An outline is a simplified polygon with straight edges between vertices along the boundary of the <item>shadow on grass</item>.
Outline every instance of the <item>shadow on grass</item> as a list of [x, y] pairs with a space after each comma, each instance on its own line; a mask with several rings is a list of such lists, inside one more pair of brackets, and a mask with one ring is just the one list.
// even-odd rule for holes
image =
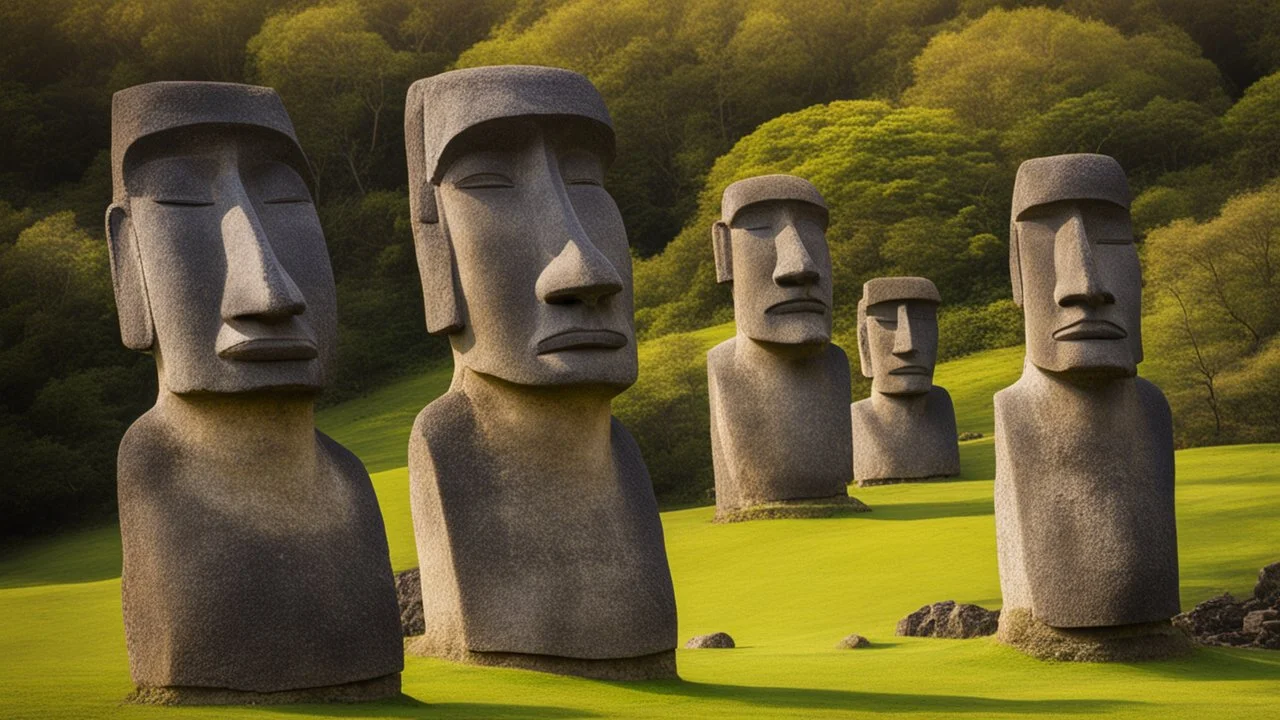
[[1150, 674], [1166, 678], [1200, 681], [1234, 681], [1267, 680], [1275, 681], [1280, 688], [1280, 651], [1215, 647], [1198, 647], [1191, 656], [1178, 660], [1133, 664], [1134, 668]]
[[971, 713], [981, 715], [999, 713], [1063, 715], [1068, 714], [1095, 714], [1145, 704], [1131, 701], [1078, 699], [1018, 700], [975, 696], [898, 694], [819, 689], [743, 686], [737, 685], [673, 681], [628, 686], [637, 690], [663, 695], [677, 695], [689, 698], [735, 702], [766, 708], [801, 710], [825, 710], [842, 709], [873, 713], [928, 712], [942, 714], [958, 714]]
[[993, 501], [989, 499], [945, 502], [903, 503], [873, 506], [873, 512], [859, 516], [869, 520], [918, 520], [938, 518], [989, 516], [994, 514]]
[[599, 717], [596, 713], [578, 709], [550, 706], [530, 706], [494, 703], [427, 703], [405, 694], [398, 699], [377, 703], [345, 704], [317, 704], [270, 706], [273, 712], [303, 714], [310, 716], [339, 717], [419, 718], [470, 717], [497, 720], [546, 720]]
[[77, 530], [51, 537], [14, 541], [0, 546], [0, 589], [92, 582], [121, 577], [121, 540], [118, 525], [113, 522], [103, 526]]

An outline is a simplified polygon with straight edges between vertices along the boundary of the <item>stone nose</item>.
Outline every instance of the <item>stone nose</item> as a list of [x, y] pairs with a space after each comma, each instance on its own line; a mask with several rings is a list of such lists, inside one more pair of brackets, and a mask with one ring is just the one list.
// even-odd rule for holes
[[920, 345], [917, 333], [917, 324], [912, 321], [909, 313], [907, 303], [902, 303], [898, 309], [897, 325], [894, 335], [894, 341], [892, 352], [895, 356], [908, 357], [914, 354]]
[[222, 218], [221, 227], [226, 263], [226, 277], [221, 308], [222, 319], [251, 319], [267, 322], [281, 322], [305, 311], [306, 307], [304, 296], [276, 256], [267, 235], [247, 198], [229, 209]]
[[[565, 305], [581, 303], [590, 306], [595, 306], [601, 301], [622, 291], [623, 287], [622, 280], [614, 266], [594, 245], [579, 226], [577, 232], [572, 234], [559, 253], [541, 272], [536, 282], [535, 291], [538, 298], [544, 303]], [[572, 225], [578, 225], [575, 218]]]
[[1115, 296], [1105, 287], [1097, 266], [1092, 243], [1087, 234], [1083, 219], [1078, 211], [1073, 213], [1059, 230], [1055, 239], [1055, 277], [1054, 298], [1058, 305], [1064, 307], [1083, 305], [1094, 307], [1115, 303]]
[[777, 258], [773, 278], [774, 282], [780, 286], [800, 286], [817, 284], [820, 278], [818, 269], [805, 247], [802, 239], [792, 223], [787, 223], [775, 238], [776, 254]]

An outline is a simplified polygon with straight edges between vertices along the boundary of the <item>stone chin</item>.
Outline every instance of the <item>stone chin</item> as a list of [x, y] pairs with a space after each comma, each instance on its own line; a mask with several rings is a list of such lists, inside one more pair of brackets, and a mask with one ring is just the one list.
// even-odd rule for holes
[[224, 394], [242, 394], [262, 392], [276, 392], [318, 395], [325, 387], [325, 378], [318, 361], [313, 360], [263, 362], [219, 361], [224, 366], [216, 377], [208, 377], [214, 373], [200, 373], [205, 377], [199, 377], [184, 373], [161, 374], [165, 379], [165, 390], [179, 395]]
[[873, 379], [873, 390], [883, 395], [916, 395], [929, 393], [933, 386], [933, 373], [923, 374], [898, 375], [890, 374], [877, 374]]
[[533, 355], [527, 360], [519, 363], [503, 362], [490, 362], [472, 363], [464, 355], [458, 366], [516, 385], [550, 387], [578, 386], [601, 389], [614, 397], [635, 383], [638, 376], [638, 362], [634, 339], [629, 339], [626, 347], [614, 349], [576, 349]]
[[1053, 340], [1051, 353], [1029, 352], [1029, 358], [1032, 364], [1045, 371], [1061, 375], [1103, 379], [1133, 377], [1138, 373], [1129, 342], [1124, 339], [1095, 340]]
[[785, 314], [765, 314], [759, 323], [753, 323], [754, 327], [741, 328], [741, 332], [753, 341], [790, 345], [825, 345], [831, 341], [831, 325], [828, 313], [804, 312]]

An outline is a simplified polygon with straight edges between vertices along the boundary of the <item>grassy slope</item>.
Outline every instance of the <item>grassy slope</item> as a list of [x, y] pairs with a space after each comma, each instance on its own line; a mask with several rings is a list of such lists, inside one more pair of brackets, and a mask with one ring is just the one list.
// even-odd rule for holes
[[[1102, 714], [1118, 717], [1272, 717], [1280, 699], [1280, 653], [1202, 648], [1191, 660], [1127, 666], [1099, 666], [1041, 663], [985, 640], [947, 641], [893, 637], [895, 620], [925, 603], [944, 599], [998, 606], [988, 438], [963, 444], [967, 481], [868, 488], [856, 493], [876, 510], [862, 517], [712, 526], [708, 507], [663, 514], [679, 607], [681, 637], [718, 630], [730, 632], [742, 647], [733, 651], [679, 651], [682, 682], [611, 684], [516, 671], [473, 668], [417, 658], [407, 660], [404, 702], [369, 706], [158, 710], [118, 705], [130, 688], [119, 610], [118, 537], [112, 527], [56, 538], [0, 560], [0, 717], [126, 718], [131, 717], [424, 717], [551, 718], [588, 717], [813, 717], [870, 715], [1008, 717]], [[1178, 453], [1178, 495], [1183, 606], [1224, 591], [1248, 592], [1256, 569], [1280, 552], [1280, 444], [1190, 450]], [[989, 393], [1017, 375], [1018, 352], [996, 351], [940, 367], [938, 382], [952, 389], [962, 429], [990, 432]], [[414, 564], [413, 539], [408, 517], [406, 472], [400, 468], [374, 475], [397, 569]], [[345, 411], [357, 433], [331, 423], [333, 434], [374, 449], [404, 442], [395, 414], [411, 419], [416, 409], [406, 400], [386, 414], [343, 406], [330, 411], [328, 423]], [[850, 631], [867, 635], [876, 646], [864, 651], [836, 651], [831, 646]], [[409, 392], [386, 390], [389, 407]], [[395, 441], [376, 438], [378, 426], [398, 435]], [[418, 398], [430, 393], [423, 381]]]

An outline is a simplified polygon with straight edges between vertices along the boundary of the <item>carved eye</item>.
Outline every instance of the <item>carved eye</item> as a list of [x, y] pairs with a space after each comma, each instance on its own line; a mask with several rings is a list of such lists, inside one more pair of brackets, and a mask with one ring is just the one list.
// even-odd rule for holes
[[566, 184], [572, 186], [589, 186], [602, 187], [602, 183], [597, 179], [590, 177], [581, 177], [577, 178], [570, 178], [566, 179]]
[[513, 181], [505, 175], [498, 173], [487, 173], [475, 173], [464, 178], [455, 183], [456, 186], [463, 189], [483, 189], [510, 188], [514, 187]]
[[299, 173], [288, 165], [278, 162], [270, 162], [259, 169], [256, 177], [258, 197], [266, 204], [308, 204], [312, 202], [308, 187]]

